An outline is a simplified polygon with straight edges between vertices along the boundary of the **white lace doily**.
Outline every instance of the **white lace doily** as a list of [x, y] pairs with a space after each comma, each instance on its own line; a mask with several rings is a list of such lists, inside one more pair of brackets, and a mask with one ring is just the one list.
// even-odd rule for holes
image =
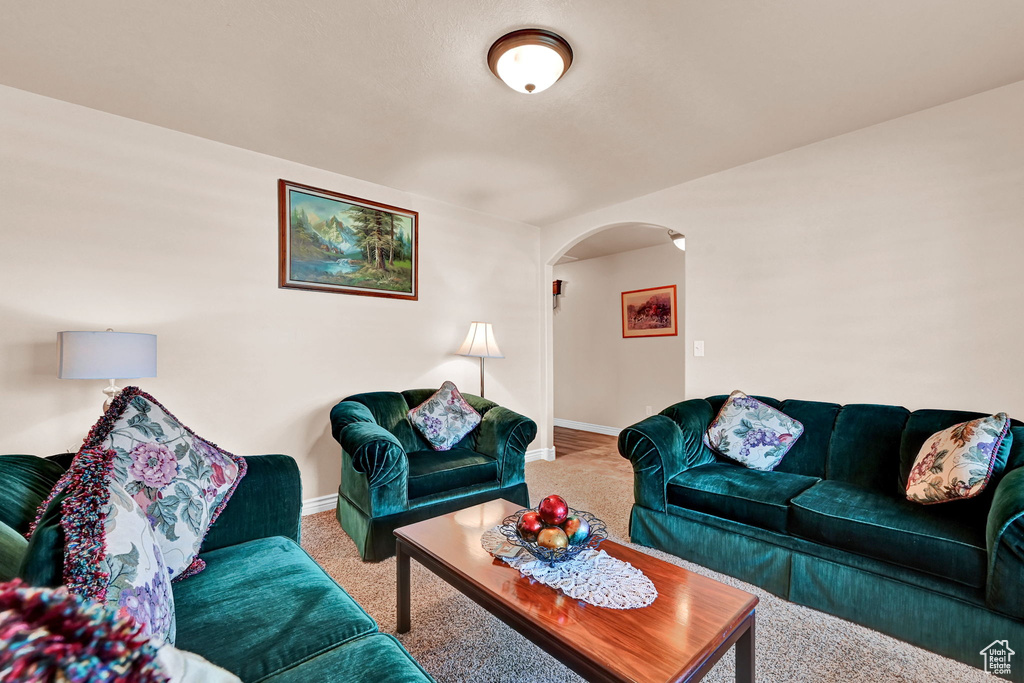
[[[498, 557], [524, 575], [561, 591], [568, 596], [601, 607], [616, 609], [629, 609], [645, 607], [653, 603], [658, 594], [653, 582], [640, 570], [628, 563], [610, 556], [602, 550], [585, 550], [573, 559], [558, 563], [548, 563], [537, 559], [524, 549], [519, 555], [513, 558]], [[507, 541], [495, 527], [482, 535], [481, 544], [485, 551], [492, 554]]]

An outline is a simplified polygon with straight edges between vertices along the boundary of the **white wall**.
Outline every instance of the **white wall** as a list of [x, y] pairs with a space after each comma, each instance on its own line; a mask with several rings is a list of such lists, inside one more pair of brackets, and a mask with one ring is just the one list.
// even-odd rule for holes
[[[554, 418], [620, 429], [645, 418], [648, 405], [655, 413], [679, 400], [684, 390], [685, 368], [685, 351], [682, 315], [685, 308], [685, 253], [668, 244], [555, 266], [554, 279], [562, 279], [564, 291], [554, 312]], [[625, 291], [676, 284], [680, 335], [629, 339], [622, 338], [621, 293]]]
[[[543, 422], [541, 272], [537, 229], [354, 179], [5, 87], [0, 89], [0, 452], [51, 453], [76, 449], [99, 413], [104, 382], [56, 380], [55, 341], [59, 330], [102, 329], [156, 333], [159, 337], [159, 378], [137, 380], [198, 433], [238, 454], [285, 452], [299, 461], [306, 499], [334, 493], [339, 483], [340, 451], [329, 432], [328, 411], [339, 399], [356, 392], [434, 386], [449, 378], [471, 393], [478, 393], [478, 361], [453, 355], [473, 319], [491, 321], [506, 359], [487, 363], [488, 398]], [[277, 184], [279, 177], [420, 211], [419, 302], [278, 289]], [[324, 135], [359, 134], [325, 129]]]
[[634, 221], [664, 225], [687, 235], [687, 349], [694, 339], [706, 340], [706, 356], [687, 362], [687, 398], [741, 389], [778, 397], [1006, 412], [1024, 418], [1024, 380], [1020, 354], [1024, 322], [1024, 81], [683, 184], [562, 222], [544, 231], [540, 253], [549, 263], [582, 235], [610, 223]]

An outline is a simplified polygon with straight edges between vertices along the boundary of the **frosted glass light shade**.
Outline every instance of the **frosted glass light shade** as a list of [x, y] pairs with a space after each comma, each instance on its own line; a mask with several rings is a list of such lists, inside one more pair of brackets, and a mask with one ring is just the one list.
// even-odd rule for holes
[[685, 236], [670, 230], [669, 233], [670, 238], [675, 246], [680, 250], [685, 251]]
[[59, 362], [58, 377], [62, 379], [130, 379], [157, 376], [156, 358], [157, 346], [157, 335], [106, 331], [63, 331], [58, 333], [58, 354]]
[[505, 35], [493, 44], [488, 54], [488, 64], [492, 72], [512, 89], [525, 94], [535, 94], [547, 89], [562, 77], [572, 63], [572, 50], [566, 41], [555, 33], [541, 29], [523, 29]]
[[491, 323], [473, 321], [471, 323], [469, 331], [457, 353], [459, 355], [486, 358], [505, 358], [496, 343]]
[[561, 77], [565, 67], [561, 57], [553, 50], [545, 46], [537, 45], [523, 45], [507, 51], [499, 58], [496, 67], [499, 77], [510, 87], [521, 93], [537, 93], [547, 89]]

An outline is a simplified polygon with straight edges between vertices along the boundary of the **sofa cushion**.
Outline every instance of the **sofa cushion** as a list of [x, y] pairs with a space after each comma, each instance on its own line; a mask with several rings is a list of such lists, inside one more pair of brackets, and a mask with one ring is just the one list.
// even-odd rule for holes
[[6, 582], [18, 576], [19, 570], [27, 550], [28, 542], [17, 530], [0, 521], [0, 582]]
[[910, 412], [905, 408], [897, 406], [865, 404], [850, 404], [842, 407], [837, 415], [831, 436], [825, 479], [843, 481], [880, 492], [890, 493], [899, 481], [900, 443]]
[[792, 500], [789, 533], [817, 542], [958, 582], [973, 587], [984, 587], [987, 562], [984, 520], [958, 513], [956, 506], [922, 506], [893, 495], [861, 488], [842, 481], [821, 481]]
[[[714, 413], [717, 414], [730, 396], [725, 394], [720, 394], [706, 398]], [[781, 401], [771, 397], [759, 395], [750, 395], [751, 398], [754, 398], [776, 409], [781, 409]]]
[[1004, 412], [992, 416], [959, 424], [930, 436], [918, 454], [908, 478], [906, 493], [909, 500], [924, 504], [931, 504], [971, 498], [981, 493], [993, 475], [1003, 472], [1013, 438], [1009, 431], [1009, 418]]
[[720, 455], [739, 462], [745, 466], [760, 470], [773, 470], [803, 433], [803, 426], [779, 410], [737, 390], [732, 392], [705, 433], [703, 439], [704, 444]]
[[838, 404], [814, 401], [786, 400], [781, 403], [781, 412], [803, 425], [803, 434], [793, 442], [790, 449], [775, 470], [790, 473], [822, 478], [826, 477], [826, 463], [830, 441], [835, 421], [840, 408]]
[[177, 617], [177, 647], [196, 653], [248, 682], [258, 681], [361, 635], [378, 630], [375, 622], [293, 541], [280, 537], [272, 537], [218, 549], [201, 555], [207, 565], [203, 573], [173, 585]]
[[711, 463], [688, 469], [671, 480], [667, 488], [667, 499], [670, 504], [779, 532], [786, 533], [790, 500], [818, 482], [817, 478], [775, 471], [764, 472], [726, 463]]
[[46, 459], [31, 455], [0, 455], [0, 521], [22, 534], [27, 534], [40, 505], [64, 472], [60, 466]]
[[56, 587], [63, 584], [63, 575], [65, 540], [65, 533], [61, 524], [63, 513], [63, 503], [70, 491], [64, 490], [51, 496], [44, 511], [35, 524], [19, 571], [19, 577], [31, 586], [38, 587]]
[[408, 453], [409, 470], [408, 477], [408, 498], [412, 499], [482, 483], [496, 482], [498, 478], [497, 460], [471, 450], [457, 448], [449, 451], [440, 452], [432, 451], [419, 451]]
[[294, 667], [275, 674], [264, 680], [268, 683], [306, 683], [314, 681], [344, 681], [348, 683], [418, 683], [432, 680], [419, 665], [391, 635], [373, 632], [310, 658]]

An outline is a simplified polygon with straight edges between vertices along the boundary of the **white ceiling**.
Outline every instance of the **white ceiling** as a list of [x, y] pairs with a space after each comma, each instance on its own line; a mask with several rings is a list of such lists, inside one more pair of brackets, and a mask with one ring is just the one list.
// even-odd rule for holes
[[[0, 0], [0, 83], [461, 205], [541, 225], [925, 108], [1024, 79], [1024, 3], [1019, 0], [887, 0], [770, 2], [742, 0], [521, 0], [514, 2], [379, 0], [246, 1]], [[484, 62], [490, 44], [507, 31], [528, 26], [554, 29], [572, 44], [576, 61], [561, 82], [534, 97], [515, 93], [495, 79]]]
[[597, 258], [623, 252], [658, 246], [668, 246], [674, 249], [676, 248], [669, 238], [667, 228], [643, 224], [627, 224], [609, 228], [584, 239], [568, 250], [555, 265], [581, 260]]

